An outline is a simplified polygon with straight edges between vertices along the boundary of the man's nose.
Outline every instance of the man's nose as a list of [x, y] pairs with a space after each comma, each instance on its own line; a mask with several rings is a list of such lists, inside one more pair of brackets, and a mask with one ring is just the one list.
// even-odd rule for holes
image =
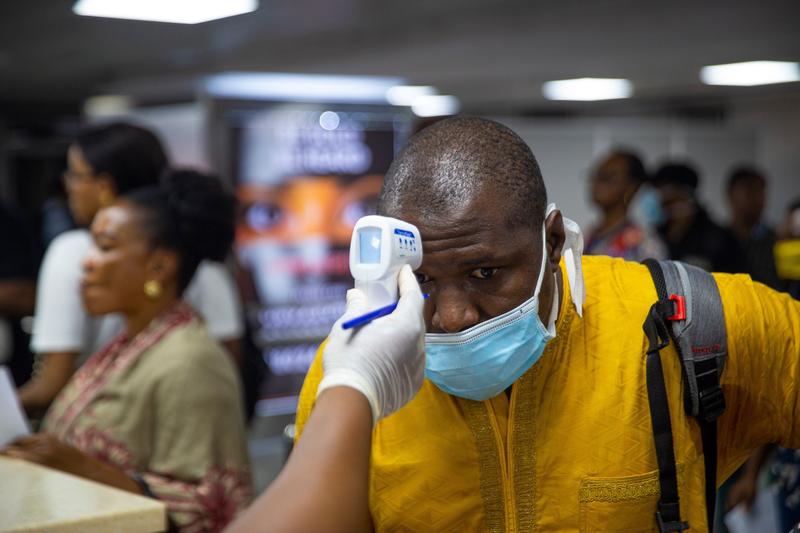
[[463, 291], [453, 289], [437, 290], [433, 302], [435, 307], [431, 320], [431, 324], [435, 332], [456, 333], [464, 330], [479, 323], [480, 319], [478, 310], [471, 302]]

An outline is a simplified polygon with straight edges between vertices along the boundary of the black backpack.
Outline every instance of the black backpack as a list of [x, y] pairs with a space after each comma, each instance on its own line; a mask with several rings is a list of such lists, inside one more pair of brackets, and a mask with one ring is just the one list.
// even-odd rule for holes
[[649, 344], [646, 359], [646, 375], [648, 396], [659, 474], [660, 494], [656, 518], [661, 533], [687, 530], [690, 523], [681, 519], [676, 468], [668, 402], [660, 355], [662, 349], [673, 343], [681, 361], [684, 408], [687, 414], [696, 419], [701, 431], [705, 470], [706, 506], [709, 532], [713, 530], [716, 498], [717, 440], [717, 419], [725, 409], [725, 402], [720, 380], [727, 354], [727, 339], [724, 315], [718, 288], [712, 275], [696, 267], [673, 261], [659, 261], [648, 259], [643, 262], [648, 267], [657, 291], [658, 301], [653, 304], [643, 325]]

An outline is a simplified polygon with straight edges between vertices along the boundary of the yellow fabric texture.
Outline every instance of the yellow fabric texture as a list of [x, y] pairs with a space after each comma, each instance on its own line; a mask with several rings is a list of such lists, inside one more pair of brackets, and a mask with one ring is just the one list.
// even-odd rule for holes
[[[510, 400], [503, 394], [482, 403], [449, 396], [426, 380], [416, 398], [401, 410], [378, 423], [373, 434], [370, 509], [376, 531], [585, 531], [624, 532], [657, 531], [654, 517], [659, 488], [645, 377], [646, 340], [641, 325], [657, 295], [647, 269], [640, 264], [602, 257], [583, 258], [586, 296], [583, 319], [577, 315], [565, 284], [556, 336], [537, 363], [513, 385]], [[798, 380], [800, 349], [800, 303], [750, 280], [746, 275], [714, 274], [722, 296], [730, 352], [722, 380], [728, 408], [720, 420], [718, 481], [726, 479], [760, 444], [775, 442], [788, 447], [800, 447]], [[661, 352], [670, 403], [682, 517], [690, 522], [691, 531], [706, 531], [701, 434], [695, 420], [686, 417], [682, 406], [680, 366], [677, 354], [670, 348]], [[299, 435], [312, 409], [322, 370], [319, 352], [301, 392], [297, 421]]]

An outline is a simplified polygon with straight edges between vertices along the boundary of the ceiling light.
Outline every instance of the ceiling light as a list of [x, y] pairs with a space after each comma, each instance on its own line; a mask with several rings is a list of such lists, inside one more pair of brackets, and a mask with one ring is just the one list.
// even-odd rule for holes
[[452, 115], [456, 114], [460, 108], [460, 102], [455, 96], [447, 95], [426, 95], [415, 98], [412, 104], [412, 110], [417, 116], [424, 117], [430, 117]]
[[331, 131], [337, 129], [340, 123], [340, 118], [338, 114], [332, 111], [325, 111], [320, 114], [319, 120], [319, 124], [321, 128], [327, 131]]
[[99, 95], [87, 98], [84, 104], [84, 112], [87, 116], [95, 118], [121, 116], [130, 112], [133, 107], [133, 102], [131, 98], [123, 95]]
[[705, 84], [712, 85], [750, 86], [800, 81], [800, 64], [792, 62], [770, 61], [752, 61], [736, 63], [706, 66], [701, 69], [700, 78]]
[[559, 80], [544, 82], [542, 91], [546, 99], [553, 100], [589, 101], [626, 98], [630, 97], [632, 93], [632, 83], [625, 79], [603, 78], [580, 78], [574, 79]]
[[106, 0], [78, 0], [73, 7], [73, 12], [79, 15], [101, 17], [190, 24], [195, 24], [251, 12], [257, 9], [259, 0]]
[[204, 87], [209, 94], [217, 97], [298, 102], [349, 103], [368, 103], [385, 104], [387, 89], [404, 81], [400, 78], [388, 77], [275, 73], [241, 72], [227, 72], [205, 78]]
[[386, 99], [390, 104], [400, 106], [409, 106], [413, 104], [416, 99], [422, 96], [434, 95], [438, 93], [434, 87], [430, 86], [397, 85], [389, 88], [386, 94]]

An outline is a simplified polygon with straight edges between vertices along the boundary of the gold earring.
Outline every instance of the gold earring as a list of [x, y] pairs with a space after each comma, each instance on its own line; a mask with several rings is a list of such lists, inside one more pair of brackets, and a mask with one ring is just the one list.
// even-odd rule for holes
[[144, 285], [144, 291], [147, 296], [152, 299], [156, 299], [161, 295], [162, 291], [162, 286], [160, 282], [156, 280], [147, 280]]

